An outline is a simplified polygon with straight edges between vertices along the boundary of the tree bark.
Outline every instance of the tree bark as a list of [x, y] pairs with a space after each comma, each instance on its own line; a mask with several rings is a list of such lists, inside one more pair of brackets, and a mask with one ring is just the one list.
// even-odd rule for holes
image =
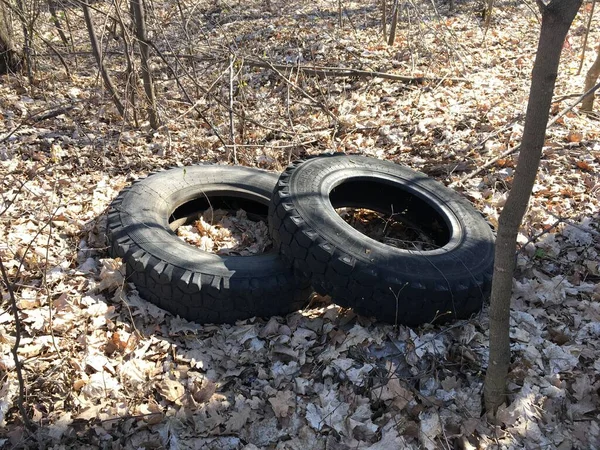
[[[597, 80], [600, 75], [600, 48], [599, 46], [597, 53], [596, 59], [588, 71], [586, 75], [584, 93], [593, 88]], [[586, 111], [591, 112], [593, 109], [594, 97], [596, 96], [593, 94], [584, 99], [581, 106], [581, 111]]]
[[136, 35], [140, 48], [141, 66], [142, 78], [147, 99], [147, 109], [149, 121], [152, 128], [156, 129], [160, 126], [160, 122], [157, 108], [152, 76], [149, 69], [148, 58], [149, 60], [149, 50], [147, 42], [145, 15], [143, 0], [131, 0], [131, 8], [134, 16]]
[[0, 0], [0, 74], [4, 74], [13, 71], [18, 71], [21, 66], [21, 58], [14, 43], [13, 27], [9, 11], [5, 3]]
[[490, 354], [484, 389], [485, 408], [490, 412], [495, 412], [500, 405], [504, 403], [506, 392], [506, 380], [510, 362], [510, 340], [509, 333], [510, 305], [515, 259], [517, 234], [528, 204], [540, 161], [561, 52], [566, 35], [583, 0], [552, 0], [546, 5], [538, 0], [538, 5], [542, 13], [542, 25], [533, 72], [519, 158], [511, 190], [500, 216], [497, 236], [490, 313]]

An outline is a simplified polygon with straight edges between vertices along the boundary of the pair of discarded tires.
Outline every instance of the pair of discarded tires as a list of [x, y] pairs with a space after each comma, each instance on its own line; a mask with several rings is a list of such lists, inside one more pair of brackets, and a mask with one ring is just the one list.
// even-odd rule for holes
[[[229, 323], [254, 316], [282, 315], [306, 306], [313, 290], [331, 296], [334, 302], [386, 322], [413, 325], [431, 321], [466, 317], [479, 310], [491, 287], [494, 240], [490, 227], [467, 201], [451, 190], [422, 174], [389, 162], [364, 157], [332, 154], [292, 163], [280, 176], [259, 169], [212, 165], [199, 165], [160, 172], [135, 183], [120, 194], [110, 207], [107, 231], [111, 256], [124, 258], [129, 282], [133, 282], [143, 297], [170, 312], [198, 322]], [[177, 227], [190, 221], [209, 206], [233, 210], [243, 208], [253, 217], [267, 217], [274, 246], [272, 251], [254, 256], [221, 256], [203, 251], [182, 241], [174, 232]], [[337, 213], [341, 208], [362, 208], [377, 212], [409, 228], [417, 228], [430, 244], [425, 250], [416, 242], [403, 250], [367, 236], [351, 226]]]

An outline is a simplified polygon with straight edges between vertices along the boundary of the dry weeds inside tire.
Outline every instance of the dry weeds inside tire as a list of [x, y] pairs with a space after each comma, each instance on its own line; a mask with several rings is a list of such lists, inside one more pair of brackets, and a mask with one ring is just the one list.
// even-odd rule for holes
[[204, 251], [181, 240], [172, 229], [208, 204], [220, 202], [234, 209], [243, 206], [249, 213], [266, 215], [272, 192], [277, 180], [276, 175], [257, 169], [238, 167], [199, 165], [160, 172], [136, 183], [119, 194], [109, 209], [107, 232], [110, 252], [113, 257], [122, 257], [126, 265], [128, 281], [133, 283], [145, 299], [172, 313], [188, 319], [204, 323], [229, 323], [255, 316], [283, 315], [303, 307], [312, 291], [307, 280], [296, 277], [274, 251], [254, 256], [220, 256]]
[[[321, 156], [292, 164], [282, 174], [274, 191], [269, 214], [269, 223], [272, 239], [285, 260], [300, 274], [309, 277], [317, 293], [330, 295], [337, 304], [354, 308], [358, 313], [388, 322], [415, 325], [439, 319], [464, 318], [479, 310], [490, 292], [494, 249], [494, 238], [489, 226], [472, 206], [458, 194], [423, 174], [395, 164], [370, 158], [337, 154]], [[336, 208], [363, 208], [391, 215], [397, 215], [408, 224], [417, 224], [427, 232], [438, 248], [434, 250], [409, 250], [396, 248], [374, 240], [354, 229], [336, 213]]]

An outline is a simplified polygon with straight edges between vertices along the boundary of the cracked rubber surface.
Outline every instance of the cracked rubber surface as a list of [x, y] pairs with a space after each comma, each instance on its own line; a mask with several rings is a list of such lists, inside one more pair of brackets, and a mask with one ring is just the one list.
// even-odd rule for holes
[[[478, 311], [490, 294], [494, 252], [494, 236], [488, 224], [469, 202], [450, 189], [423, 174], [390, 162], [365, 157], [334, 154], [316, 157], [291, 164], [281, 175], [274, 191], [269, 213], [269, 226], [272, 237], [283, 258], [300, 275], [309, 277], [315, 290], [323, 295], [331, 295], [334, 302], [385, 322], [411, 325], [467, 317]], [[417, 223], [430, 232], [439, 248], [430, 251], [402, 250], [374, 240], [354, 229], [337, 214], [335, 208], [341, 207], [366, 208], [388, 214], [394, 214], [409, 223]]]
[[193, 321], [204, 323], [230, 323], [255, 316], [283, 315], [304, 307], [312, 291], [308, 280], [296, 277], [274, 251], [254, 256], [221, 256], [204, 251], [181, 240], [169, 227], [169, 218], [178, 207], [195, 200], [227, 198], [256, 205], [266, 213], [272, 192], [277, 180], [277, 175], [257, 169], [210, 165], [200, 165], [159, 172], [135, 183], [121, 192], [109, 209], [107, 232], [110, 256], [123, 258], [127, 271], [127, 280], [134, 283], [143, 298], [172, 313]]

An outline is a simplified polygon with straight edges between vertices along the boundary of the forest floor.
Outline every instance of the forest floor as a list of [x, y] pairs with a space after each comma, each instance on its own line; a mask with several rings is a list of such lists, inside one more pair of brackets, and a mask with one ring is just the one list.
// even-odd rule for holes
[[[163, 57], [150, 50], [162, 127], [153, 131], [146, 122], [140, 78], [127, 75], [124, 39], [114, 34], [104, 12], [116, 16], [113, 3], [92, 4], [106, 64], [126, 105], [128, 121], [123, 121], [102, 86], [80, 10], [68, 4], [58, 15], [68, 33], [68, 49], [43, 11], [36, 27], [33, 84], [22, 75], [0, 77], [0, 175], [1, 179], [0, 256], [15, 294], [22, 322], [18, 355], [23, 367], [25, 408], [35, 427], [27, 432], [18, 409], [19, 386], [11, 349], [18, 338], [9, 294], [3, 286], [0, 313], [0, 448], [326, 449], [600, 449], [600, 178], [600, 129], [597, 117], [579, 114], [577, 106], [549, 128], [538, 178], [519, 240], [511, 319], [512, 355], [508, 402], [493, 425], [482, 411], [482, 386], [488, 358], [488, 308], [469, 320], [410, 328], [379, 323], [321, 299], [288, 317], [254, 318], [231, 325], [199, 325], [173, 316], [144, 301], [124, 280], [120, 261], [109, 258], [105, 241], [106, 208], [122, 188], [158, 169], [204, 162], [247, 165], [278, 171], [300, 156], [334, 151], [355, 152], [419, 169], [465, 195], [495, 225], [510, 187], [518, 152], [504, 157], [478, 173], [477, 169], [520, 142], [540, 19], [530, 2], [498, 2], [487, 32], [475, 3], [458, 1], [454, 13], [444, 4], [420, 1], [403, 3], [395, 45], [389, 46], [382, 40], [380, 11], [374, 2], [342, 0], [341, 27], [337, 2], [313, 0], [225, 2], [153, 0], [148, 15], [149, 38]], [[600, 36], [595, 18], [581, 74], [577, 74], [591, 3], [577, 17], [564, 47], [552, 109], [553, 118], [580, 94]], [[427, 79], [409, 82], [378, 77], [343, 76], [342, 67]], [[319, 76], [297, 67], [328, 66], [337, 68]], [[41, 39], [64, 56], [61, 62]]]

